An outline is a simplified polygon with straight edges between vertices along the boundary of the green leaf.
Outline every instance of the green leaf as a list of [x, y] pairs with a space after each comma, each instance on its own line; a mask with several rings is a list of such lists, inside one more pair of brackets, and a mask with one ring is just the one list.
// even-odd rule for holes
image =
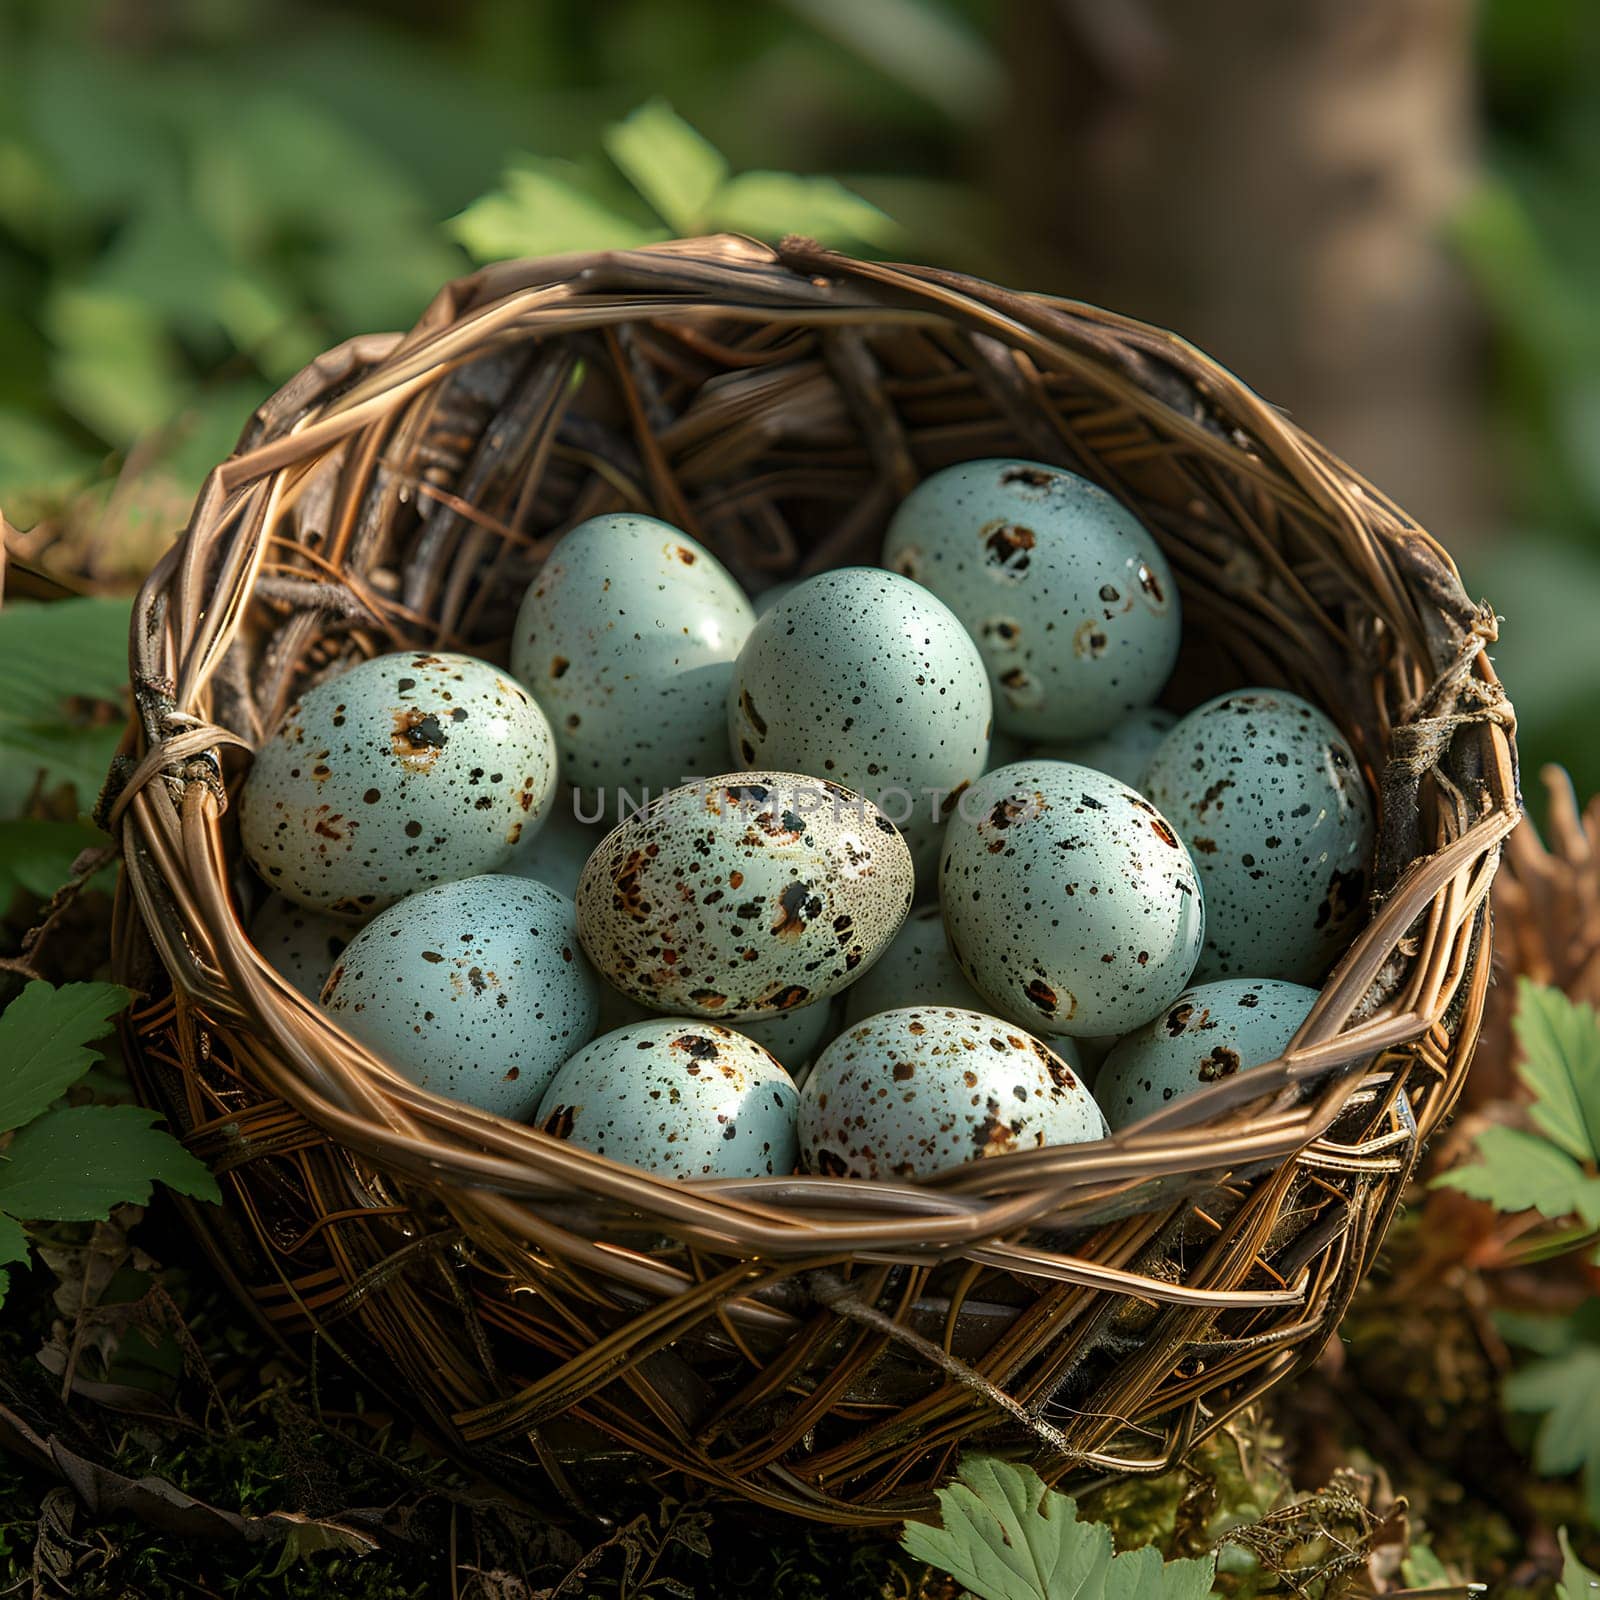
[[948, 1573], [980, 1600], [1203, 1600], [1210, 1594], [1215, 1558], [1164, 1563], [1152, 1547], [1115, 1556], [1110, 1532], [1102, 1523], [1078, 1522], [1075, 1500], [1048, 1489], [1030, 1468], [981, 1456], [963, 1458], [956, 1483], [938, 1493], [943, 1527], [908, 1522], [901, 1542], [908, 1553]]
[[85, 702], [124, 703], [128, 674], [128, 632], [130, 603], [125, 599], [90, 597], [53, 603], [13, 603], [0, 610], [0, 662], [4, 662], [5, 692], [0, 698], [0, 768], [6, 769], [0, 791], [16, 788], [8, 780], [19, 772], [29, 776], [42, 768], [50, 782], [72, 782], [86, 807], [98, 792], [121, 734], [120, 724], [88, 721]]
[[1541, 1136], [1515, 1129], [1491, 1125], [1478, 1134], [1474, 1146], [1479, 1161], [1448, 1170], [1435, 1179], [1433, 1187], [1452, 1188], [1488, 1202], [1506, 1214], [1534, 1210], [1551, 1219], [1577, 1214], [1592, 1224], [1600, 1224], [1600, 1181], [1585, 1174], [1573, 1159]]
[[611, 209], [584, 189], [581, 169], [570, 163], [523, 158], [504, 172], [500, 187], [478, 199], [446, 224], [447, 231], [479, 262], [573, 251], [631, 247], [665, 236], [664, 231], [643, 226]]
[[9, 602], [0, 613], [0, 660], [5, 661], [5, 694], [0, 703], [0, 716], [26, 722], [60, 717], [65, 700], [72, 696], [122, 702], [127, 683], [130, 602], [125, 599], [89, 597], [50, 603]]
[[1535, 1434], [1533, 1458], [1536, 1471], [1549, 1477], [1582, 1471], [1590, 1519], [1600, 1521], [1600, 1300], [1587, 1302], [1577, 1315], [1562, 1321], [1564, 1345], [1512, 1374], [1503, 1385], [1503, 1400], [1508, 1409], [1543, 1417]]
[[102, 1057], [91, 1043], [107, 1035], [113, 1017], [128, 1004], [129, 991], [108, 983], [72, 983], [57, 988], [38, 980], [29, 983], [0, 1016], [0, 1059], [7, 1064], [0, 1078], [0, 1132], [18, 1128], [38, 1116]]
[[82, 851], [109, 843], [107, 836], [97, 829], [83, 823], [34, 820], [0, 821], [0, 914], [4, 913], [21, 889], [46, 899], [69, 879], [73, 863]]
[[1563, 1568], [1557, 1591], [1558, 1600], [1593, 1600], [1600, 1591], [1600, 1576], [1580, 1561], [1572, 1550], [1565, 1527], [1558, 1530], [1558, 1539], [1563, 1558]]
[[606, 152], [655, 211], [678, 233], [686, 236], [700, 230], [710, 202], [728, 177], [728, 165], [722, 154], [663, 100], [655, 98], [606, 130], [603, 139]]
[[711, 225], [771, 240], [793, 233], [811, 237], [825, 244], [886, 244], [899, 233], [896, 224], [879, 209], [832, 178], [806, 177], [777, 172], [753, 171], [733, 177], [717, 192], [706, 218]]
[[29, 1244], [21, 1225], [12, 1217], [0, 1213], [0, 1265], [23, 1262], [29, 1258]]
[[1518, 1004], [1513, 1026], [1524, 1056], [1518, 1074], [1536, 1098], [1530, 1113], [1535, 1123], [1564, 1150], [1580, 1162], [1600, 1162], [1600, 1028], [1592, 1006], [1575, 1003], [1560, 991], [1523, 977], [1518, 982]]
[[0, 1212], [0, 1305], [4, 1304], [9, 1285], [9, 1273], [4, 1269], [6, 1264], [25, 1262], [29, 1257], [29, 1244], [21, 1225], [14, 1219]]
[[1434, 1180], [1434, 1186], [1458, 1189], [1508, 1212], [1536, 1210], [1551, 1220], [1576, 1215], [1592, 1228], [1600, 1225], [1600, 1179], [1583, 1169], [1600, 1161], [1600, 1026], [1590, 1005], [1577, 1005], [1560, 991], [1521, 978], [1513, 1027], [1523, 1054], [1516, 1070], [1534, 1098], [1528, 1112], [1539, 1134], [1493, 1125], [1477, 1135], [1474, 1146], [1477, 1162], [1451, 1169]]
[[158, 1180], [181, 1193], [215, 1202], [221, 1197], [209, 1170], [167, 1133], [152, 1126], [159, 1114], [145, 1107], [88, 1105], [48, 1111], [17, 1131], [0, 1166], [0, 1208], [17, 1217], [71, 1221], [104, 1220], [115, 1204], [149, 1202], [152, 1182]]

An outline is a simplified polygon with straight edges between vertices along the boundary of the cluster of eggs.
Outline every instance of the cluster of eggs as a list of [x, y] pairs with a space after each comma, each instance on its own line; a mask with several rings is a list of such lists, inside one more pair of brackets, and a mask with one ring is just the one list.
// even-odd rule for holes
[[508, 672], [466, 655], [410, 651], [370, 659], [310, 687], [258, 754], [239, 809], [243, 851], [274, 891], [252, 924], [257, 947], [278, 972], [403, 1077], [666, 1178], [737, 1178], [793, 1172], [904, 1181], [997, 1153], [1098, 1139], [1196, 1088], [1278, 1056], [1309, 1013], [1318, 980], [1360, 916], [1374, 819], [1351, 748], [1321, 711], [1281, 689], [1241, 689], [1179, 717], [1159, 707], [1181, 640], [1178, 589], [1158, 545], [1116, 499], [1072, 473], [1033, 462], [985, 459], [931, 475], [896, 510], [878, 567], [832, 569], [750, 601], [709, 551], [665, 522], [629, 513], [592, 518], [561, 538], [522, 600]]

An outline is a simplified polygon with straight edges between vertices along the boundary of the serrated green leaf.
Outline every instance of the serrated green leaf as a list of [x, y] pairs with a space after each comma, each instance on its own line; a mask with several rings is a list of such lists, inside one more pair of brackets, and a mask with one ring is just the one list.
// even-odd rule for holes
[[446, 230], [479, 262], [573, 251], [630, 247], [666, 236], [664, 230], [645, 227], [611, 209], [584, 189], [581, 169], [569, 163], [524, 159], [505, 170], [500, 187], [474, 202], [446, 224]]
[[90, 1105], [50, 1110], [17, 1131], [0, 1166], [0, 1208], [17, 1217], [72, 1221], [104, 1220], [117, 1203], [148, 1203], [153, 1180], [198, 1199], [217, 1201], [221, 1197], [211, 1173], [169, 1134], [153, 1126], [158, 1113], [143, 1107]]
[[22, 1262], [29, 1258], [29, 1244], [25, 1233], [20, 1224], [12, 1217], [0, 1212], [0, 1265]]
[[1563, 1568], [1557, 1591], [1558, 1600], [1595, 1600], [1600, 1591], [1600, 1576], [1579, 1560], [1572, 1550], [1566, 1528], [1558, 1529], [1558, 1540], [1563, 1559]]
[[663, 100], [655, 98], [606, 130], [602, 139], [607, 153], [654, 210], [679, 234], [688, 235], [701, 229], [709, 205], [728, 176], [728, 165], [722, 154]]
[[29, 983], [0, 1016], [0, 1060], [6, 1064], [0, 1079], [0, 1132], [18, 1128], [38, 1116], [102, 1057], [91, 1044], [109, 1033], [111, 1020], [128, 1003], [129, 991], [108, 983], [72, 983], [57, 988], [38, 980]]
[[1575, 1003], [1561, 991], [1521, 977], [1518, 984], [1518, 1003], [1513, 1026], [1524, 1056], [1517, 1071], [1536, 1098], [1530, 1112], [1535, 1123], [1566, 1152], [1580, 1162], [1600, 1162], [1600, 1028], [1592, 1006]]
[[707, 219], [711, 225], [774, 241], [789, 233], [811, 237], [825, 244], [884, 244], [898, 233], [897, 225], [879, 209], [834, 179], [755, 170], [729, 179], [714, 196]]
[[1478, 1134], [1475, 1141], [1476, 1162], [1452, 1168], [1434, 1179], [1434, 1187], [1454, 1189], [1488, 1202], [1507, 1213], [1535, 1210], [1552, 1220], [1576, 1214], [1592, 1225], [1600, 1225], [1600, 1181], [1587, 1175], [1570, 1156], [1543, 1137], [1517, 1129], [1491, 1125]]
[[0, 914], [10, 905], [20, 889], [46, 899], [69, 879], [73, 862], [82, 851], [109, 843], [107, 836], [88, 824], [34, 820], [0, 821]]
[[1048, 1489], [1029, 1467], [980, 1456], [963, 1459], [956, 1482], [938, 1493], [943, 1527], [908, 1522], [901, 1543], [910, 1554], [947, 1572], [980, 1600], [1204, 1600], [1210, 1593], [1215, 1559], [1162, 1562], [1157, 1551], [1147, 1548], [1115, 1556], [1110, 1532], [1103, 1524], [1078, 1521], [1075, 1500]]

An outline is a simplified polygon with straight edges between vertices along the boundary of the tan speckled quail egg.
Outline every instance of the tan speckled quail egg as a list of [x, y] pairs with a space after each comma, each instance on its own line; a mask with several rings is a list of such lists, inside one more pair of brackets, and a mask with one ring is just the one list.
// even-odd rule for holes
[[355, 919], [424, 886], [493, 871], [504, 863], [525, 833], [540, 826], [554, 793], [555, 748], [545, 716], [523, 688], [487, 663], [464, 655], [405, 651], [374, 658], [306, 691], [257, 755], [240, 802], [240, 834], [244, 852], [271, 887], [300, 904]]
[[913, 1006], [871, 1016], [844, 1031], [819, 1057], [800, 1097], [799, 1147], [806, 1169], [821, 1174], [870, 1180], [920, 1179], [970, 1161], [1022, 1150], [1092, 1141], [1106, 1134], [1104, 1117], [1066, 1058], [1015, 1026], [993, 1016], [955, 1008]]
[[941, 1006], [983, 1012], [992, 1008], [968, 981], [949, 946], [938, 903], [914, 909], [886, 951], [870, 971], [845, 992], [845, 1018], [848, 1026], [874, 1014], [916, 1004]]
[[250, 940], [269, 964], [294, 988], [311, 1001], [317, 1000], [337, 959], [357, 928], [348, 920], [301, 907], [279, 895], [272, 895], [264, 902], [251, 921]]
[[396, 1070], [424, 1088], [500, 1115], [520, 1119], [530, 1115], [558, 1066], [591, 1038], [596, 1024], [600, 986], [578, 946], [572, 902], [541, 883], [503, 875], [485, 875], [424, 889], [382, 912], [352, 938], [330, 977], [321, 1003], [337, 1023]]
[[884, 565], [919, 581], [944, 600], [978, 642], [993, 684], [997, 725], [1008, 732], [1037, 741], [1081, 740], [1107, 731], [1128, 713], [1155, 700], [1173, 669], [1180, 640], [1179, 600], [1172, 574], [1154, 538], [1118, 501], [1094, 484], [1060, 468], [1015, 459], [985, 459], [951, 466], [918, 484], [893, 515], [883, 550]]
[[562, 1065], [546, 1090], [535, 1118], [542, 1130], [605, 1156], [660, 1176], [683, 1180], [783, 1175], [794, 1171], [797, 1089], [773, 1056], [739, 1032], [701, 1020], [658, 1018], [602, 1035]]
[[574, 898], [583, 866], [607, 830], [602, 826], [583, 820], [575, 813], [572, 792], [563, 790], [557, 797], [543, 825], [536, 833], [525, 835], [501, 870], [506, 873], [544, 883], [570, 898]]
[[1256, 688], [1223, 695], [1186, 715], [1159, 746], [1147, 769], [1144, 791], [1184, 838], [1200, 875], [1206, 898], [1207, 938], [1195, 975], [1199, 981], [1228, 976], [1265, 976], [1300, 982], [1315, 982], [1349, 941], [1365, 912], [1374, 823], [1371, 802], [1353, 751], [1330, 719], [1314, 706], [1286, 691]]
[[512, 668], [545, 708], [555, 731], [564, 781], [587, 791], [602, 790], [613, 821], [624, 812], [619, 790], [635, 804], [686, 781], [729, 768], [724, 706], [733, 663], [755, 620], [751, 604], [712, 553], [664, 521], [626, 512], [593, 517], [569, 531], [556, 546], [524, 597], [514, 636]]
[[753, 769], [797, 771], [838, 782], [876, 801], [906, 838], [919, 878], [936, 873], [940, 837], [954, 797], [984, 770], [993, 706], [982, 657], [958, 618], [933, 594], [901, 576], [874, 568], [854, 567], [823, 572], [795, 586], [762, 616], [739, 654], [728, 702], [729, 736], [736, 762]]
[[941, 890], [947, 936], [968, 978], [995, 1010], [1043, 1033], [1092, 1036], [1128, 1032], [1162, 1011], [1188, 983], [1204, 939], [1205, 915], [1196, 870], [1176, 832], [1143, 796], [1101, 772], [1065, 763], [1027, 760], [985, 776], [963, 796], [946, 834]]
[[1106, 773], [1134, 789], [1143, 792], [1144, 776], [1154, 752], [1178, 721], [1177, 713], [1158, 707], [1148, 707], [1133, 712], [1103, 735], [1076, 743], [1040, 747], [1032, 751], [1031, 759], [1066, 761]]
[[583, 871], [577, 899], [580, 936], [597, 969], [629, 997], [658, 1011], [730, 1019], [769, 1016], [832, 996], [871, 966], [897, 932], [912, 899], [910, 854], [897, 831], [870, 802], [835, 784], [788, 772], [731, 773], [667, 793], [607, 835]]
[[1182, 1095], [1276, 1058], [1298, 1031], [1319, 993], [1297, 984], [1256, 979], [1213, 982], [1188, 989], [1158, 1017], [1118, 1043], [1103, 1064], [1095, 1081], [1095, 1093], [1113, 1129], [1125, 1128]]

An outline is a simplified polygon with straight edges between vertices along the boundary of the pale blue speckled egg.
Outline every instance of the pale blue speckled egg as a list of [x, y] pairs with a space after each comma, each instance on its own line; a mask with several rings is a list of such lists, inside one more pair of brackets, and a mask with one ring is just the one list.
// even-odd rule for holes
[[584, 868], [576, 900], [583, 947], [601, 974], [631, 999], [657, 1012], [728, 1019], [772, 1016], [832, 996], [869, 968], [896, 934], [912, 901], [911, 859], [897, 830], [869, 800], [838, 785], [794, 772], [732, 773], [669, 792], [609, 833]]
[[503, 875], [486, 875], [426, 889], [385, 910], [353, 937], [334, 968], [321, 1003], [337, 1023], [401, 1074], [427, 1089], [501, 1116], [524, 1119], [533, 1111], [557, 1067], [593, 1036], [600, 986], [578, 946], [572, 902], [540, 883]]
[[980, 1012], [988, 1011], [991, 1005], [969, 983], [947, 941], [941, 907], [936, 903], [916, 908], [877, 963], [845, 993], [845, 1020], [849, 1026], [871, 1015], [912, 1005], [933, 1005]]
[[1176, 713], [1159, 707], [1147, 707], [1132, 712], [1107, 732], [1093, 739], [1052, 746], [1041, 746], [1031, 752], [1032, 758], [1064, 761], [1101, 771], [1142, 793], [1145, 773], [1156, 749], [1179, 720]]
[[667, 523], [644, 515], [615, 513], [590, 518], [563, 536], [529, 587], [516, 622], [512, 668], [547, 711], [559, 746], [563, 781], [589, 792], [602, 790], [612, 821], [624, 813], [619, 791], [635, 803], [692, 779], [729, 768], [724, 709], [732, 665], [755, 620], [750, 602], [712, 553]]
[[1300, 982], [1318, 981], [1365, 916], [1374, 825], [1372, 803], [1353, 752], [1329, 717], [1286, 690], [1250, 689], [1221, 696], [1185, 716], [1161, 744], [1147, 769], [1145, 791], [1183, 837], [1200, 874], [1206, 898], [1207, 938], [1195, 977], [1266, 976]]
[[728, 733], [736, 761], [748, 767], [802, 772], [841, 783], [875, 800], [905, 836], [920, 877], [934, 874], [945, 819], [956, 794], [984, 771], [993, 704], [981, 656], [956, 615], [929, 591], [894, 573], [859, 567], [824, 572], [795, 586], [762, 616], [740, 653], [728, 700]]
[[403, 652], [376, 657], [306, 691], [257, 755], [240, 804], [240, 837], [246, 856], [271, 887], [299, 904], [353, 918], [364, 916], [419, 888], [498, 869], [525, 834], [538, 830], [553, 796], [556, 773], [555, 745], [545, 715], [521, 686], [486, 662], [455, 653]]
[[681, 1180], [770, 1176], [791, 1173], [795, 1168], [797, 1090], [786, 1072], [772, 1056], [744, 1034], [699, 1019], [655, 1018], [602, 1035], [562, 1065], [543, 1096], [535, 1120], [544, 1131], [617, 1161], [660, 1176]]
[[270, 895], [250, 921], [250, 940], [261, 955], [290, 985], [311, 1001], [317, 1000], [336, 961], [358, 927], [348, 920], [302, 907], [280, 895]]
[[911, 1006], [869, 1016], [840, 1034], [818, 1059], [800, 1095], [799, 1148], [806, 1169], [823, 1175], [887, 1181], [923, 1178], [971, 1161], [1022, 1150], [1091, 1141], [1105, 1136], [1106, 1124], [1097, 1105], [1064, 1055], [1000, 1018], [959, 1008]]
[[1167, 1006], [1188, 983], [1204, 939], [1205, 917], [1199, 881], [1183, 842], [1155, 806], [1134, 790], [1101, 772], [1065, 763], [1027, 760], [987, 775], [963, 796], [946, 834], [940, 893], [949, 942], [970, 981], [998, 1012], [1042, 1033], [1092, 1036], [1123, 1033], [1143, 1024]]
[[1123, 1128], [1156, 1111], [1173, 1099], [1276, 1058], [1297, 1032], [1318, 996], [1316, 989], [1269, 979], [1234, 979], [1202, 984], [1185, 990], [1160, 1016], [1120, 1041], [1108, 1055], [1095, 1080], [1095, 1094], [1113, 1130]]
[[981, 647], [993, 687], [998, 727], [1034, 741], [1078, 740], [1096, 736], [1157, 697], [1174, 667], [1181, 631], [1179, 598], [1170, 568], [1154, 538], [1117, 500], [1090, 482], [1060, 468], [1014, 459], [984, 459], [951, 466], [918, 484], [893, 515], [883, 551], [884, 565], [927, 586], [949, 605]]

